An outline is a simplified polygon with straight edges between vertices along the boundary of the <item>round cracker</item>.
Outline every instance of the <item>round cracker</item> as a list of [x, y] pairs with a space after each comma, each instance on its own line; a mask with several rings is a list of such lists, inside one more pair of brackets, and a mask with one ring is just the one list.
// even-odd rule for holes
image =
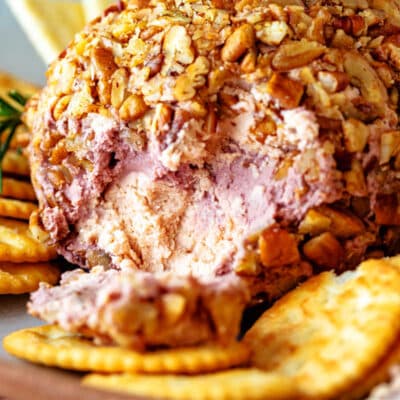
[[5, 198], [0, 197], [0, 216], [5, 217], [9, 217], [18, 219], [29, 220], [30, 216], [33, 212], [37, 210], [37, 205], [30, 202], [26, 202], [18, 200]]
[[285, 296], [266, 311], [245, 336], [245, 342], [253, 349], [252, 364], [267, 371], [280, 373], [292, 377], [309, 397], [320, 399], [333, 398], [344, 392], [364, 376], [385, 354], [398, 336], [400, 327], [400, 272], [384, 260], [371, 260], [363, 263], [357, 270], [336, 276], [331, 272], [323, 273], [311, 279]]
[[29, 263], [25, 264], [5, 263], [0, 263], [0, 294], [19, 294], [32, 292], [38, 288], [40, 282], [45, 282], [52, 285], [56, 284], [60, 276], [60, 270], [56, 266], [49, 263]]
[[234, 343], [229, 346], [206, 345], [195, 347], [180, 348], [141, 353], [125, 348], [113, 346], [97, 346], [90, 340], [76, 334], [68, 333], [53, 324], [44, 326], [21, 330], [10, 334], [3, 341], [4, 348], [10, 353], [18, 357], [37, 363], [68, 369], [84, 371], [109, 372], [132, 372], [171, 373], [193, 373], [214, 371], [246, 363], [249, 358], [249, 348], [241, 343]]
[[21, 200], [36, 201], [36, 196], [34, 190], [31, 183], [5, 177], [4, 179], [3, 177], [1, 196], [8, 198], [12, 198]]
[[128, 374], [112, 375], [90, 374], [83, 379], [83, 384], [102, 389], [158, 398], [185, 400], [195, 399], [200, 400], [229, 400], [241, 399], [254, 400], [278, 400], [299, 399], [301, 394], [295, 384], [287, 377], [276, 374], [268, 373], [255, 369], [234, 369], [232, 370], [204, 375], [191, 376], [165, 375], [150, 375]]
[[24, 176], [30, 176], [30, 168], [29, 163], [27, 158], [17, 150], [8, 150], [5, 155], [2, 161], [2, 169], [4, 173], [6, 173]]
[[3, 218], [0, 218], [0, 261], [14, 262], [18, 263], [27, 262], [34, 262], [49, 261], [57, 256], [55, 249], [44, 244], [35, 239], [32, 234], [27, 223]]
[[388, 380], [391, 374], [391, 368], [400, 362], [400, 338], [398, 338], [394, 346], [389, 351], [382, 360], [379, 360], [374, 368], [358, 382], [357, 382], [344, 394], [339, 397], [338, 400], [353, 400], [364, 399], [369, 392], [379, 384]]

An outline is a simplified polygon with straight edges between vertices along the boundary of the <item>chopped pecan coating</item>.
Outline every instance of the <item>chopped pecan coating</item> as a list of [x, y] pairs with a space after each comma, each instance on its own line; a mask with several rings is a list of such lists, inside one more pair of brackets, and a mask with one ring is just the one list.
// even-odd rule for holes
[[313, 238], [304, 245], [303, 250], [306, 257], [319, 267], [330, 269], [339, 269], [344, 258], [344, 251], [341, 245], [337, 239], [329, 232], [327, 232]]
[[260, 234], [259, 241], [260, 258], [263, 266], [268, 267], [277, 267], [289, 264], [294, 264], [300, 261], [300, 255], [298, 251], [297, 243], [293, 235], [287, 232], [286, 230], [274, 227], [272, 227], [265, 230]]

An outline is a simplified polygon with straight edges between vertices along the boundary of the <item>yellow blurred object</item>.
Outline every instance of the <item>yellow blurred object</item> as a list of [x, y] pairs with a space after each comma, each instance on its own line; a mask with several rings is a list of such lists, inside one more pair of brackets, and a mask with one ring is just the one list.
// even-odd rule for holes
[[97, 17], [102, 13], [104, 9], [105, 9], [112, 4], [116, 2], [116, 0], [82, 0], [86, 21], [88, 22]]
[[35, 48], [46, 63], [51, 63], [73, 38], [75, 33], [81, 30], [85, 24], [84, 11], [81, 3], [74, 1], [36, 0], [6, 0], [8, 5]]

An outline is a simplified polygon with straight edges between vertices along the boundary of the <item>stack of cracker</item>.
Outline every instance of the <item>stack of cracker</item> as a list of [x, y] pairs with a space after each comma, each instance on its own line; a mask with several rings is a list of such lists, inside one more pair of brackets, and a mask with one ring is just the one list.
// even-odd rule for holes
[[388, 378], [391, 367], [400, 361], [400, 256], [392, 258], [366, 261], [355, 270], [337, 276], [332, 272], [324, 272], [314, 277], [279, 300], [261, 316], [240, 341], [227, 347], [212, 345], [140, 352], [115, 346], [98, 345], [85, 337], [66, 332], [54, 325], [24, 329], [11, 334], [4, 339], [4, 348], [15, 356], [40, 364], [91, 373], [83, 378], [83, 384], [101, 389], [166, 399], [252, 399], [277, 400], [302, 399], [309, 400], [336, 399], [347, 400], [364, 398], [374, 386]]
[[[30, 138], [30, 133], [21, 125], [14, 136], [2, 162], [3, 177], [2, 182], [2, 190], [0, 194], [0, 294], [17, 294], [30, 292], [37, 289], [41, 281], [53, 284], [57, 282], [60, 273], [58, 268], [49, 262], [56, 257], [55, 250], [39, 242], [30, 231], [28, 221], [37, 208], [35, 194], [29, 178], [30, 171], [28, 161], [24, 153]], [[28, 96], [36, 92], [38, 88], [4, 73], [0, 73], [0, 97], [7, 98], [7, 101], [13, 101], [6, 96], [10, 90], [16, 90]], [[12, 105], [17, 107], [17, 103]]]

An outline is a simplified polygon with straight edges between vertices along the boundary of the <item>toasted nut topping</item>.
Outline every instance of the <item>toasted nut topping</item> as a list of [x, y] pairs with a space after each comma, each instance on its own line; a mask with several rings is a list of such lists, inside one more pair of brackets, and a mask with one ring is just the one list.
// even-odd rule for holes
[[366, 182], [363, 169], [361, 163], [357, 160], [353, 158], [351, 165], [351, 171], [344, 171], [344, 177], [346, 184], [346, 188], [349, 193], [354, 196], [366, 196], [368, 193]]
[[241, 70], [245, 73], [250, 73], [254, 72], [256, 68], [257, 58], [256, 52], [254, 50], [250, 50], [243, 59], [241, 65]]
[[346, 73], [335, 71], [332, 72], [328, 71], [319, 71], [318, 74], [318, 79], [321, 83], [324, 89], [329, 93], [333, 93], [344, 90], [350, 82], [348, 75]]
[[55, 120], [58, 120], [62, 115], [67, 108], [71, 99], [71, 95], [67, 95], [62, 97], [57, 101], [57, 102], [53, 110], [53, 116]]
[[303, 252], [306, 257], [319, 267], [330, 269], [338, 269], [341, 265], [344, 258], [344, 252], [343, 248], [336, 238], [329, 232], [325, 232], [320, 235], [313, 238], [306, 243], [303, 247]]
[[272, 227], [262, 232], [259, 238], [259, 246], [261, 263], [266, 267], [276, 267], [296, 263], [300, 261], [300, 256], [296, 240], [293, 235], [292, 235], [283, 229]]
[[175, 293], [168, 293], [162, 296], [163, 310], [166, 321], [168, 325], [172, 325], [176, 323], [183, 314], [185, 310], [187, 301], [182, 295]]
[[285, 43], [278, 49], [272, 60], [272, 67], [279, 71], [286, 71], [306, 65], [324, 53], [326, 49], [324, 46], [317, 42], [304, 40], [294, 41]]
[[398, 199], [395, 193], [390, 195], [379, 195], [374, 205], [375, 219], [377, 223], [383, 225], [393, 225], [400, 226], [400, 212]]
[[360, 219], [354, 215], [346, 211], [340, 211], [331, 207], [326, 206], [322, 206], [317, 209], [320, 213], [330, 218], [331, 220], [331, 224], [329, 230], [334, 236], [341, 238], [348, 238], [362, 233], [365, 229], [364, 225]]
[[261, 40], [264, 44], [275, 46], [280, 44], [289, 32], [289, 28], [285, 21], [273, 21], [265, 23], [263, 27], [259, 30], [258, 30], [256, 34], [257, 38]]
[[225, 43], [224, 47], [222, 48], [221, 55], [222, 60], [228, 62], [234, 62], [240, 57], [249, 49], [254, 45], [255, 40], [254, 29], [252, 25], [248, 24], [244, 24], [237, 28], [228, 38]]
[[100, 100], [102, 104], [110, 104], [111, 88], [111, 78], [113, 74], [118, 68], [114, 60], [114, 56], [111, 50], [105, 48], [99, 47], [95, 47], [92, 52], [92, 57], [99, 83], [98, 93]]
[[209, 90], [210, 94], [214, 94], [218, 92], [222, 87], [228, 74], [226, 70], [218, 69], [214, 70], [212, 70], [209, 74], [208, 78]]
[[205, 83], [204, 75], [207, 75], [210, 69], [210, 64], [209, 60], [205, 57], [204, 56], [200, 56], [196, 58], [196, 60], [192, 64], [188, 66], [186, 72], [188, 75], [193, 81], [193, 83], [196, 88], [199, 87], [203, 86]]
[[119, 68], [121, 69], [116, 70], [112, 78], [111, 101], [112, 106], [118, 109], [122, 104], [125, 98], [128, 82], [128, 76], [127, 71], [123, 68]]
[[346, 34], [343, 29], [338, 29], [335, 33], [331, 43], [331, 46], [339, 49], [343, 49], [347, 48], [350, 49], [354, 48], [355, 40], [354, 38], [349, 35]]
[[350, 75], [351, 81], [354, 85], [359, 86], [363, 96], [364, 96], [367, 101], [373, 104], [382, 105], [388, 101], [388, 95], [385, 87], [375, 71], [364, 57], [354, 52], [346, 52], [344, 58], [344, 67], [346, 72]]
[[76, 76], [76, 69], [77, 69], [76, 65], [70, 62], [63, 61], [55, 66], [54, 72], [58, 79], [51, 83], [54, 83], [58, 93], [61, 94], [68, 94], [72, 91], [72, 87]]
[[183, 74], [178, 77], [175, 84], [174, 93], [174, 97], [179, 101], [186, 101], [192, 99], [195, 95], [197, 90], [193, 87], [193, 83], [191, 79], [187, 74]]
[[45, 230], [39, 216], [39, 212], [37, 210], [32, 212], [30, 217], [29, 220], [29, 229], [35, 239], [36, 238], [39, 242], [43, 243], [46, 243], [50, 238], [49, 232], [45, 231]]
[[68, 151], [65, 145], [65, 140], [60, 140], [57, 144], [52, 151], [49, 160], [53, 165], [60, 164], [62, 160], [64, 160], [68, 155]]
[[380, 164], [385, 164], [389, 162], [392, 157], [397, 155], [400, 151], [400, 131], [393, 131], [382, 134], [381, 138], [380, 155]]
[[360, 121], [356, 119], [351, 118], [343, 122], [343, 133], [344, 133], [346, 149], [350, 152], [362, 152], [364, 149], [367, 143], [369, 135], [369, 127]]
[[[292, 166], [294, 161], [286, 159], [285, 161], [280, 164], [274, 176], [275, 180], [280, 180], [286, 178], [288, 174], [289, 170]], [[261, 134], [257, 129], [257, 134], [256, 139], [259, 141], [265, 142], [266, 137], [271, 133], [261, 131]]]
[[364, 33], [366, 29], [366, 25], [363, 17], [358, 15], [353, 15], [351, 16], [335, 17], [332, 22], [333, 27], [337, 29], [343, 29], [348, 35], [359, 36]]
[[206, 131], [208, 135], [212, 134], [216, 132], [217, 124], [217, 118], [215, 110], [212, 108], [210, 109], [209, 109], [205, 126], [205, 131]]
[[249, 252], [241, 259], [235, 268], [235, 272], [240, 275], [243, 275], [254, 276], [258, 275], [261, 271], [258, 258], [256, 253], [252, 252]]
[[205, 85], [206, 81], [205, 75], [209, 73], [210, 64], [207, 58], [203, 56], [199, 56], [195, 61], [195, 62], [189, 65], [185, 73], [181, 75], [177, 78], [174, 90], [174, 94], [175, 98], [179, 101], [184, 101], [192, 99], [196, 93], [196, 89], [201, 87]]
[[325, 215], [316, 210], [312, 209], [309, 210], [299, 226], [299, 233], [304, 234], [309, 234], [313, 236], [329, 231], [331, 223], [331, 219]]
[[161, 103], [162, 104], [157, 104], [154, 116], [151, 127], [151, 131], [153, 135], [158, 136], [159, 133], [167, 131], [169, 129], [172, 118], [173, 113], [171, 108], [166, 105]]
[[282, 108], [294, 108], [298, 106], [304, 92], [304, 88], [302, 84], [294, 80], [290, 79], [283, 75], [278, 73], [274, 73], [270, 79], [267, 84], [267, 91], [273, 98], [277, 100]]
[[140, 117], [146, 112], [148, 108], [142, 97], [137, 95], [130, 95], [124, 102], [121, 107], [119, 111], [121, 119], [128, 121], [134, 121]]
[[89, 107], [94, 101], [90, 94], [85, 91], [80, 91], [82, 92], [77, 92], [72, 96], [70, 100], [67, 108], [67, 112], [72, 116], [77, 118], [81, 117], [89, 111]]
[[163, 44], [163, 48], [166, 59], [167, 64], [174, 62], [180, 63], [184, 65], [187, 65], [192, 63], [194, 59], [194, 52], [191, 46], [191, 38], [186, 31], [185, 27], [178, 25], [173, 25], [167, 32], [165, 36]]

